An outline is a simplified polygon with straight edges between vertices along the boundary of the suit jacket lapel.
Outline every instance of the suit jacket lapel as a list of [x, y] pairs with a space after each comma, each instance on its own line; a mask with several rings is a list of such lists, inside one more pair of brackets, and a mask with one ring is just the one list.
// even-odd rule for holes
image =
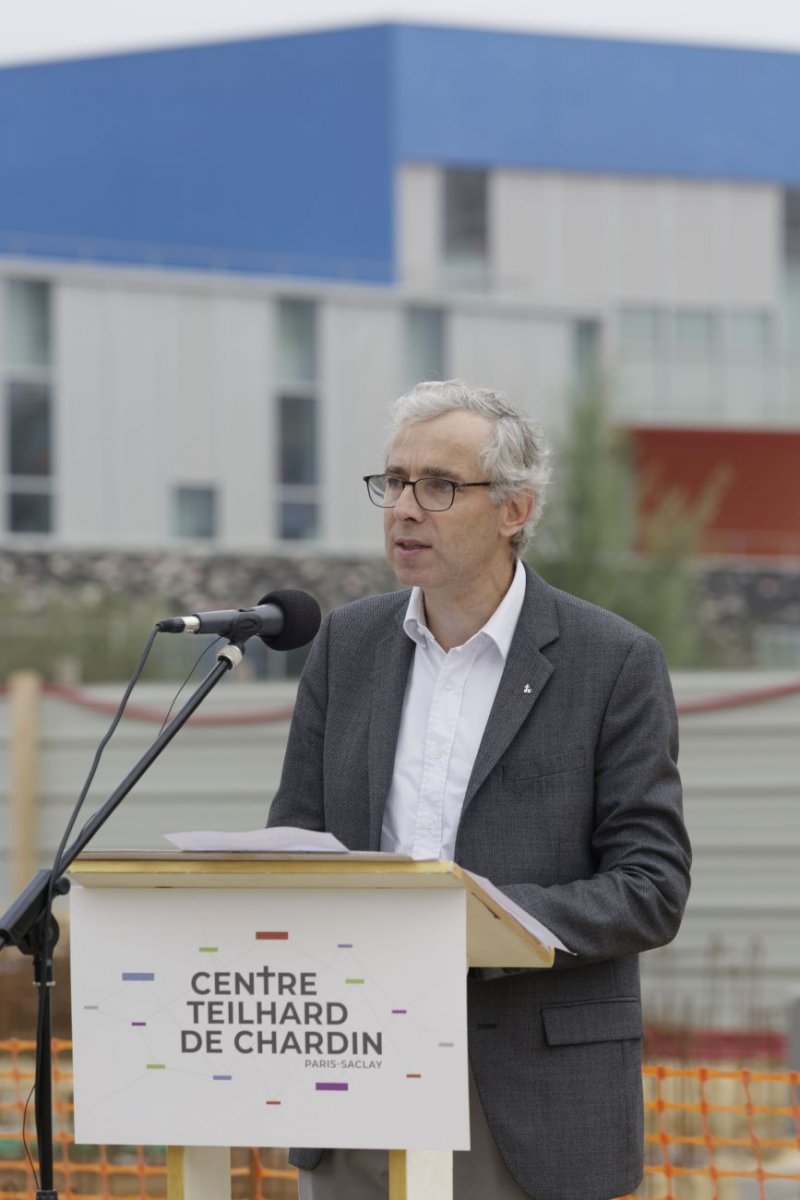
[[559, 629], [553, 589], [528, 567], [525, 598], [495, 699], [478, 751], [465, 795], [464, 810], [501, 757], [531, 711], [553, 669], [552, 663], [541, 653], [541, 649], [559, 637]]
[[379, 849], [384, 808], [392, 777], [397, 742], [408, 673], [414, 650], [414, 642], [403, 631], [408, 593], [396, 615], [392, 631], [376, 646], [372, 679], [368, 756], [369, 797], [370, 803], [370, 848]]

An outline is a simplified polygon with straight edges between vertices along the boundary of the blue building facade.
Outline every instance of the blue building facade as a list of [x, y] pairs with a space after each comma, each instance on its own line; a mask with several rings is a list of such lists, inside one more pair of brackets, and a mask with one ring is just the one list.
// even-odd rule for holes
[[800, 108], [800, 56], [781, 53], [404, 25], [365, 27], [0, 69], [0, 252], [7, 254], [277, 274], [389, 284], [396, 280], [395, 171], [402, 162], [432, 162], [456, 167], [529, 169], [790, 184], [800, 181], [800, 145], [790, 116]]

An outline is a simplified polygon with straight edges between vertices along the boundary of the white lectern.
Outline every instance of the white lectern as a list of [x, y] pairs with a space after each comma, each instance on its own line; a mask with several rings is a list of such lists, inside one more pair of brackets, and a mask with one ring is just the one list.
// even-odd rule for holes
[[86, 854], [73, 864], [71, 933], [76, 1141], [168, 1145], [168, 1200], [219, 1200], [230, 1195], [230, 1145], [390, 1146], [390, 1200], [448, 1200], [452, 1195], [452, 1150], [468, 1147], [466, 966], [550, 967], [554, 950], [543, 945], [470, 875], [448, 862], [411, 862], [378, 855], [298, 855], [163, 852]]

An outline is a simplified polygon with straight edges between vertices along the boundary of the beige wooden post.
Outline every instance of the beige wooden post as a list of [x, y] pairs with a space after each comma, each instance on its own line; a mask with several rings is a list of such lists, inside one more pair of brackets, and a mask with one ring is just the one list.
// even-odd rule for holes
[[38, 867], [38, 725], [41, 682], [38, 675], [31, 671], [20, 671], [11, 675], [9, 682], [10, 719], [9, 726], [10, 802], [10, 836], [11, 894], [18, 895]]
[[201, 1146], [183, 1147], [169, 1146], [167, 1152], [167, 1200], [229, 1200], [231, 1195], [230, 1148]]
[[452, 1151], [416, 1151], [390, 1150], [389, 1155], [389, 1200], [453, 1200]]

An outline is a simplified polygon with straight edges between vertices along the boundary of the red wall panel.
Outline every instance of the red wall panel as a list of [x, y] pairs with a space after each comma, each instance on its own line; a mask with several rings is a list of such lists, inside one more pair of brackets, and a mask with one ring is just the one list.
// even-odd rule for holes
[[630, 431], [634, 441], [637, 475], [640, 480], [655, 478], [651, 494], [646, 489], [642, 505], [650, 509], [670, 488], [679, 488], [687, 497], [698, 497], [720, 467], [727, 471], [728, 481], [700, 548], [706, 551], [749, 556], [800, 556], [800, 431], [735, 430], [637, 427]]

